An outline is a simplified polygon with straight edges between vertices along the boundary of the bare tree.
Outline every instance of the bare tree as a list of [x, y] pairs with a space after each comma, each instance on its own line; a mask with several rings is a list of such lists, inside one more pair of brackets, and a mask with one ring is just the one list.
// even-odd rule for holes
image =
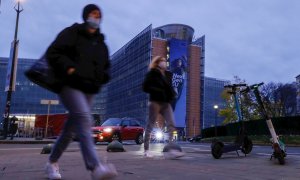
[[[274, 117], [291, 116], [296, 114], [296, 101], [297, 91], [295, 83], [290, 83], [284, 84], [271, 82], [264, 85], [260, 88], [261, 95], [266, 109], [269, 116]], [[240, 95], [239, 98], [243, 119], [244, 121], [250, 120], [261, 119], [260, 110], [255, 98], [254, 93], [250, 92]], [[237, 121], [237, 116], [235, 111], [234, 100], [232, 96], [228, 94], [225, 88], [222, 94], [222, 98], [226, 101], [226, 107], [220, 110], [219, 115], [225, 117], [224, 124]], [[245, 80], [241, 80], [238, 76], [234, 76], [234, 83], [245, 83]]]

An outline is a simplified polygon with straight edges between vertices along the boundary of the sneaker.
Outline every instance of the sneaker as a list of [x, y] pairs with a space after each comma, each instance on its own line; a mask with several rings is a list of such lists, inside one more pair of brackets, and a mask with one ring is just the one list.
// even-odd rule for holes
[[169, 150], [168, 152], [164, 152], [164, 157], [167, 159], [176, 159], [184, 156], [186, 154], [184, 152], [177, 150]]
[[144, 157], [147, 158], [153, 158], [154, 157], [147, 149], [144, 153]]
[[117, 176], [117, 172], [116, 169], [113, 164], [100, 164], [99, 166], [95, 168], [91, 175], [92, 176], [92, 180], [100, 180], [109, 179]]
[[48, 177], [48, 178], [52, 180], [61, 179], [61, 174], [59, 172], [59, 168], [58, 163], [49, 163], [49, 161], [46, 165], [46, 166], [45, 170]]

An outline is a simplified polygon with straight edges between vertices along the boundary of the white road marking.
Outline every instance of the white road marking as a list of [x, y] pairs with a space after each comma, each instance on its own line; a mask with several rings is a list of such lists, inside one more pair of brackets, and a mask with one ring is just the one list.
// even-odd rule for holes
[[6, 151], [19, 150], [30, 150], [41, 149], [43, 148], [12, 148], [8, 149], [0, 149], [0, 151]]

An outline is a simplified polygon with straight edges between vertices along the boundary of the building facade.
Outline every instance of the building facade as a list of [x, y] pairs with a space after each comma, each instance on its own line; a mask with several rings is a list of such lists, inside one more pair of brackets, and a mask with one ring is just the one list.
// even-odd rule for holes
[[108, 85], [108, 89], [104, 92], [107, 96], [106, 101], [106, 118], [113, 117], [132, 117], [136, 118], [140, 121], [142, 125], [145, 125], [146, 121], [145, 117], [147, 112], [147, 96], [144, 92], [143, 94], [141, 85], [147, 70], [148, 65], [150, 61], [151, 53], [151, 26], [149, 26], [140, 33], [115, 53], [111, 57], [111, 80]]
[[[17, 71], [16, 84], [15, 90], [12, 95], [12, 101], [11, 105], [10, 114], [47, 114], [47, 105], [42, 105], [41, 102], [42, 99], [54, 100], [58, 100], [57, 95], [41, 88], [30, 81], [25, 77], [24, 73], [37, 59], [27, 59], [19, 58], [18, 61]], [[5, 84], [7, 71], [8, 58], [0, 58], [0, 104], [0, 111], [4, 111], [6, 100]], [[65, 110], [61, 104], [51, 106], [51, 113], [65, 113]]]
[[[142, 91], [142, 84], [150, 62], [153, 57], [159, 55], [167, 58], [169, 67], [169, 70], [173, 72], [173, 86], [177, 93], [177, 97], [172, 106], [174, 110], [176, 125], [182, 135], [189, 137], [200, 134], [201, 128], [201, 124], [204, 114], [203, 104], [204, 98], [204, 80], [205, 58], [205, 35], [195, 40], [194, 35], [194, 29], [190, 26], [179, 24], [171, 24], [155, 28], [150, 25], [137, 35], [111, 56], [111, 80], [107, 85], [103, 86], [100, 94], [96, 96], [93, 108], [93, 113], [100, 115], [101, 121], [111, 117], [132, 117], [138, 119], [142, 125], [146, 125], [148, 114], [148, 95]], [[41, 99], [59, 100], [57, 95], [43, 89], [29, 81], [24, 75], [24, 71], [30, 67], [37, 59], [25, 59], [19, 58], [18, 63], [16, 90], [12, 96], [11, 114], [47, 114], [47, 105], [41, 105]], [[0, 78], [0, 103], [0, 111], [4, 111], [6, 97], [6, 93], [4, 92], [5, 78]], [[8, 58], [0, 58], [0, 77], [6, 77]], [[66, 113], [65, 108], [61, 104], [51, 106], [50, 114], [55, 114]]]
[[[221, 93], [222, 93], [224, 89], [224, 85], [226, 85], [230, 83], [231, 82], [227, 80], [223, 80], [209, 77], [205, 77], [204, 94], [204, 117], [201, 125], [202, 129], [208, 128], [217, 125], [221, 125], [224, 120], [224, 117], [221, 117], [217, 114], [219, 114], [219, 110], [225, 108], [226, 102], [223, 98], [222, 100]], [[219, 108], [214, 108], [215, 105], [219, 106], [217, 107]]]
[[296, 102], [296, 114], [299, 115], [300, 115], [300, 76], [299, 74], [296, 78], [297, 93]]
[[[25, 77], [24, 72], [38, 59], [28, 59], [20, 58], [19, 60], [18, 58], [17, 73], [15, 90], [12, 95], [12, 102], [10, 110], [10, 115], [16, 115], [19, 117], [23, 117], [26, 119], [30, 119], [31, 127], [34, 122], [34, 118], [36, 114], [48, 114], [48, 105], [41, 104], [41, 99], [54, 100], [59, 100], [58, 96], [55, 94], [38, 86], [30, 81]], [[0, 114], [4, 112], [6, 101], [7, 92], [5, 92], [6, 77], [7, 73], [8, 58], [0, 58]], [[100, 115], [100, 119], [103, 121], [104, 119], [106, 99], [107, 94], [105, 94], [107, 87], [103, 85], [104, 93], [97, 94], [92, 111], [93, 115], [94, 114]], [[63, 105], [59, 101], [59, 105], [50, 105], [50, 114], [58, 114], [67, 113], [67, 112]], [[1, 117], [0, 124], [3, 120]]]
[[148, 116], [148, 95], [142, 91], [142, 83], [147, 72], [149, 64], [154, 56], [160, 56], [167, 58], [169, 70], [174, 73], [172, 82], [174, 89], [177, 93], [177, 98], [172, 104], [174, 111], [176, 125], [180, 132], [182, 136], [190, 137], [199, 134], [201, 129], [200, 124], [203, 110], [201, 106], [203, 100], [204, 80], [204, 54], [205, 36], [193, 41], [194, 29], [186, 25], [178, 24], [170, 24], [152, 29], [152, 24], [146, 28], [115, 53], [111, 56], [112, 70], [111, 68], [112, 79], [107, 88], [106, 118], [111, 117], [130, 117], [137, 118], [145, 126]]

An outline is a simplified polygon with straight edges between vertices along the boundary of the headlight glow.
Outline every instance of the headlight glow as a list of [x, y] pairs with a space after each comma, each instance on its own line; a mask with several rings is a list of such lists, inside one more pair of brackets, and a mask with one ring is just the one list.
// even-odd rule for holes
[[163, 137], [163, 133], [159, 131], [155, 133], [155, 136], [157, 140], [161, 140]]
[[103, 131], [107, 133], [108, 133], [112, 132], [112, 128], [104, 128], [104, 130]]

